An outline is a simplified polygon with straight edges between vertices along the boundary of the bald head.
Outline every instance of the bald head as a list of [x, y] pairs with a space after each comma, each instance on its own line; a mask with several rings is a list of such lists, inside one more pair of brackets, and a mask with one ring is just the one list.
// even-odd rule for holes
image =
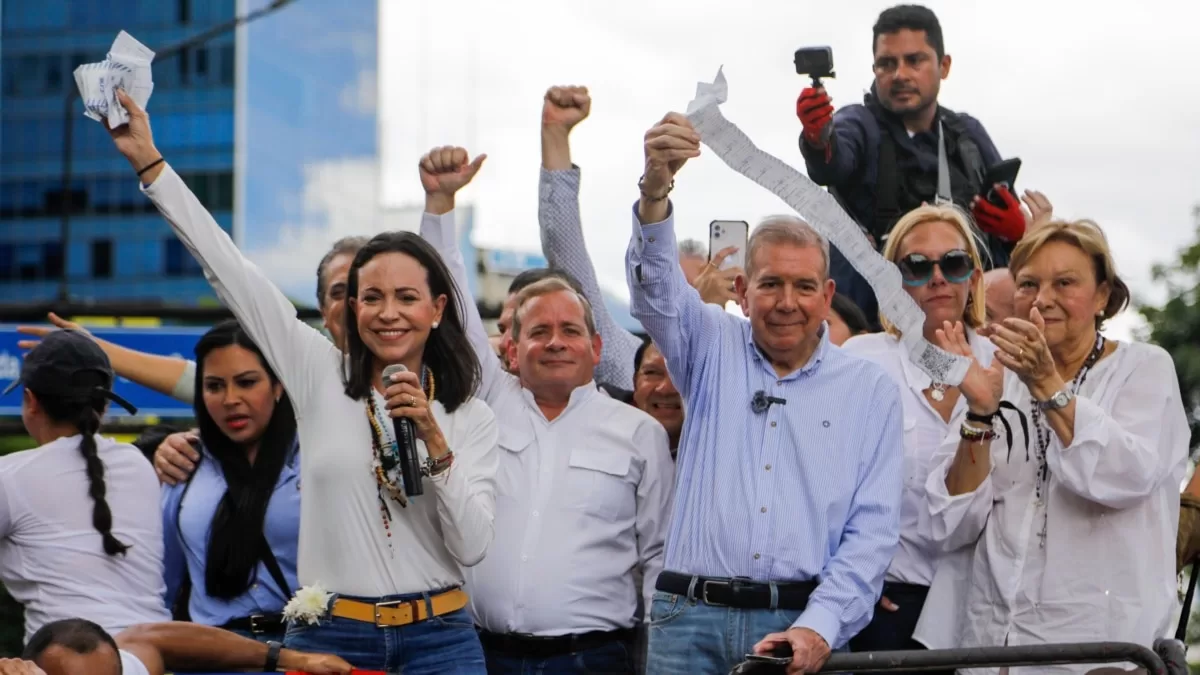
[[988, 322], [998, 322], [1013, 316], [1015, 312], [1014, 302], [1015, 284], [1008, 268], [998, 268], [986, 272], [984, 276], [986, 299], [986, 317]]

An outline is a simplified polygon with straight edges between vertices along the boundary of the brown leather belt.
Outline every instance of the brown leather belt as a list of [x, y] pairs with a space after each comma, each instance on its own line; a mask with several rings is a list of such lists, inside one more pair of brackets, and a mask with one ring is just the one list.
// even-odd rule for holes
[[[468, 604], [468, 595], [460, 589], [455, 589], [431, 596], [428, 604], [421, 598], [374, 603], [365, 602], [338, 597], [331, 609], [332, 616], [373, 624], [378, 627], [392, 627], [403, 626], [427, 620], [433, 616], [440, 616], [463, 609]], [[432, 605], [432, 616], [428, 611]]]

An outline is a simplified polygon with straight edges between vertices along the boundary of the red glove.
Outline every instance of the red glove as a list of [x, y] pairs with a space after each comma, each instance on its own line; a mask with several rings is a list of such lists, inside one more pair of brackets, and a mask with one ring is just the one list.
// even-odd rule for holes
[[1002, 209], [990, 202], [984, 197], [977, 197], [972, 206], [972, 213], [978, 225], [983, 231], [995, 235], [1008, 242], [1015, 242], [1020, 240], [1025, 233], [1026, 221], [1024, 213], [1018, 200], [1006, 187], [994, 187], [993, 191], [1005, 205]]
[[834, 110], [830, 98], [823, 88], [818, 89], [810, 87], [804, 89], [797, 100], [796, 113], [803, 126], [802, 136], [812, 147], [821, 148], [826, 145], [824, 134], [831, 121]]

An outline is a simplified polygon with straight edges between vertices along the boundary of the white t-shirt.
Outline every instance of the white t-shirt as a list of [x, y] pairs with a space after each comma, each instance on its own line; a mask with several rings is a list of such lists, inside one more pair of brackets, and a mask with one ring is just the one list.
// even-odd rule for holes
[[138, 623], [167, 621], [171, 618], [164, 605], [163, 544], [158, 481], [151, 465], [136, 447], [96, 435], [97, 450], [105, 469], [106, 500], [113, 514], [113, 535], [131, 548], [122, 556], [109, 556], [104, 552], [101, 535], [93, 526], [93, 507], [79, 435], [58, 439], [38, 448], [0, 457], [0, 577], [11, 595], [25, 606], [26, 640], [47, 622], [77, 617], [96, 622], [112, 635]]
[[123, 650], [119, 650], [119, 654], [122, 666], [122, 675], [149, 675], [149, 671], [143, 662], [135, 655], [129, 652]]

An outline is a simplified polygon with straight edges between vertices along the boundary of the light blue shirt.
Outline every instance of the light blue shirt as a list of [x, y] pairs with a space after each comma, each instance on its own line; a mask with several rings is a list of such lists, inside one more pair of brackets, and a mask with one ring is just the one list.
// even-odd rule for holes
[[[278, 586], [265, 565], [260, 562], [251, 588], [236, 598], [225, 600], [209, 596], [205, 586], [208, 541], [216, 509], [228, 487], [217, 461], [202, 448], [202, 457], [189, 483], [163, 487], [161, 499], [164, 543], [164, 571], [167, 587], [165, 596], [168, 607], [172, 606], [183, 581], [185, 570], [190, 579], [189, 612], [192, 622], [219, 627], [232, 620], [258, 614], [279, 614], [290, 599]], [[296, 574], [300, 511], [300, 471], [297, 445], [294, 445], [282, 469], [264, 518], [264, 533], [282, 572], [293, 593], [299, 588]], [[255, 546], [258, 541], [247, 541], [244, 545]]]
[[[640, 320], [665, 357], [672, 380], [685, 399], [687, 412], [679, 447], [675, 505], [667, 537], [664, 570], [711, 577], [744, 577], [761, 582], [818, 581], [818, 586], [794, 626], [815, 630], [836, 650], [869, 623], [898, 540], [903, 469], [902, 412], [899, 388], [880, 366], [830, 345], [826, 326], [818, 349], [803, 368], [780, 378], [754, 343], [749, 322], [705, 302], [687, 283], [678, 264], [672, 212], [663, 223], [640, 226], [634, 206], [632, 239], [626, 256], [632, 315]], [[757, 391], [786, 400], [762, 413], [752, 413], [750, 402]]]

